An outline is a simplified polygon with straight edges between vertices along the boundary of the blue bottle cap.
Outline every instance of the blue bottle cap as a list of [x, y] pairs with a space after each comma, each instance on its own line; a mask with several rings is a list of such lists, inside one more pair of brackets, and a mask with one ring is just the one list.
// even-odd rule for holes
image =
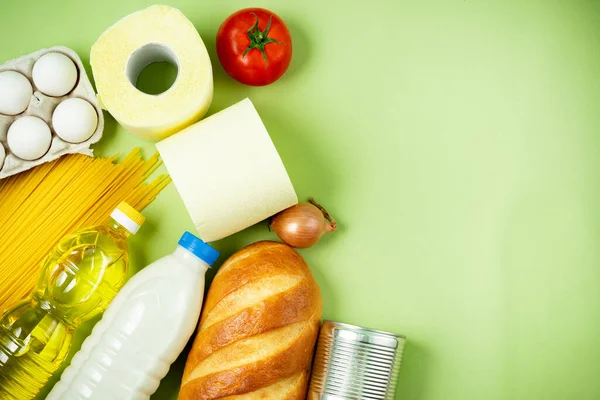
[[190, 252], [205, 262], [210, 266], [217, 260], [220, 254], [217, 250], [213, 248], [191, 233], [186, 231], [179, 240], [178, 245], [182, 247]]

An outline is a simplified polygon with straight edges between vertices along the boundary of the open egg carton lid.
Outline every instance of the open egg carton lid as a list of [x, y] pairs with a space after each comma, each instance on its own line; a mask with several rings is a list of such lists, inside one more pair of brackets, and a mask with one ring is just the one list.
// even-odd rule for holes
[[[9, 71], [19, 72], [27, 78], [32, 85], [33, 91], [28, 107], [25, 111], [17, 115], [7, 115], [0, 113], [0, 145], [4, 148], [0, 148], [0, 179], [25, 171], [41, 164], [55, 160], [64, 155], [78, 153], [92, 156], [93, 152], [90, 146], [100, 140], [103, 132], [104, 122], [102, 111], [99, 105], [93, 88], [86, 73], [82, 62], [76, 52], [64, 46], [56, 46], [47, 49], [43, 49], [4, 63], [0, 67], [0, 72]], [[71, 143], [58, 136], [52, 124], [52, 117], [55, 109], [62, 102], [71, 98], [80, 98], [91, 104], [97, 113], [97, 126], [92, 135], [85, 141], [78, 143]], [[33, 80], [33, 67], [37, 60], [48, 53], [60, 53], [71, 59], [77, 68], [77, 78], [74, 88], [64, 96], [56, 97], [49, 96], [41, 92], [36, 86]], [[15, 155], [8, 144], [7, 137], [9, 128], [15, 121], [25, 116], [33, 116], [42, 119], [48, 126], [52, 134], [51, 143], [47, 152], [36, 160], [25, 160]]]

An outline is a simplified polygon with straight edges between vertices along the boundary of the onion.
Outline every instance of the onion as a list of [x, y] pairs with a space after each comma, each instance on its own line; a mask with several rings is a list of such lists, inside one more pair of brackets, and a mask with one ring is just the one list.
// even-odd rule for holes
[[335, 231], [337, 227], [337, 223], [323, 207], [310, 198], [308, 202], [299, 203], [275, 215], [271, 221], [270, 226], [280, 239], [285, 243], [296, 248], [307, 248], [316, 244], [325, 233]]

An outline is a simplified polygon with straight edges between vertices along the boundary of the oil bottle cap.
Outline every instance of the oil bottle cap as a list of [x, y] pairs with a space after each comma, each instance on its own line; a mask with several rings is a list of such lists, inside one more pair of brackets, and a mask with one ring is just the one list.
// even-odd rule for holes
[[125, 228], [132, 234], [136, 234], [139, 229], [144, 222], [145, 221], [145, 217], [131, 206], [125, 202], [121, 202], [117, 207], [111, 214], [111, 218], [112, 218], [121, 225]]
[[205, 262], [210, 266], [217, 260], [220, 254], [217, 250], [213, 248], [191, 233], [186, 231], [179, 240], [178, 245], [182, 247], [190, 252]]

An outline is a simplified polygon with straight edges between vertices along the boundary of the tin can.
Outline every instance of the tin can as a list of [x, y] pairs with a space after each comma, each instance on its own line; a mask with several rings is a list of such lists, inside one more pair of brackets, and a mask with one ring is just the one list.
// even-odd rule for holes
[[364, 399], [383, 400], [394, 400], [399, 370], [406, 338], [400, 335], [332, 321], [324, 321], [320, 331], [308, 396], [308, 400], [360, 400]]

